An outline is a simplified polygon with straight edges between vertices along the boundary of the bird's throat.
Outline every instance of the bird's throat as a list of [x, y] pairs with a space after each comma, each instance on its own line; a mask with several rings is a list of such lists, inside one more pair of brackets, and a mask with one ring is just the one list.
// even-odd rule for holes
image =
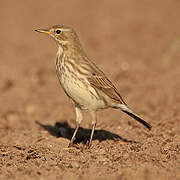
[[60, 58], [61, 57], [64, 51], [63, 47], [60, 45], [58, 45], [58, 49], [57, 54]]

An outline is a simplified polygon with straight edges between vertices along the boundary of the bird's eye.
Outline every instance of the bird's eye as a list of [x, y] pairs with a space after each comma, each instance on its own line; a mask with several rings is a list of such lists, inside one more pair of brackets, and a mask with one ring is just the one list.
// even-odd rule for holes
[[56, 30], [56, 34], [60, 34], [61, 32], [61, 30]]

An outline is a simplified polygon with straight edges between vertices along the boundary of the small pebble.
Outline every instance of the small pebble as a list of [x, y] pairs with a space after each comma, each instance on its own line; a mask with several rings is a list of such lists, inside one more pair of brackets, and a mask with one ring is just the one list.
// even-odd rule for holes
[[80, 165], [77, 161], [73, 161], [71, 164], [73, 168], [79, 168], [80, 166]]
[[25, 109], [26, 114], [30, 115], [34, 114], [36, 110], [36, 106], [32, 104], [30, 105], [28, 105]]

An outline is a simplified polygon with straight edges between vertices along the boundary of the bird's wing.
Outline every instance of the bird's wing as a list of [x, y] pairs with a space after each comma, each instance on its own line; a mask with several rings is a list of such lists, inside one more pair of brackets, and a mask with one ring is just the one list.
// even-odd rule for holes
[[121, 103], [126, 104], [120, 95], [115, 87], [112, 83], [105, 75], [94, 63], [90, 61], [89, 63], [88, 61], [88, 68], [91, 73], [90, 74], [88, 77], [88, 80], [92, 86], [99, 90], [100, 90], [108, 96], [116, 101], [120, 101]]

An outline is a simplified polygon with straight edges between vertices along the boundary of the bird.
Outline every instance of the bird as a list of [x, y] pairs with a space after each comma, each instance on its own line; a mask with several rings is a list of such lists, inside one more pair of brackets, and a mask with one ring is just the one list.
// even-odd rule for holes
[[103, 109], [110, 108], [120, 109], [125, 113], [130, 116], [150, 130], [151, 129], [151, 125], [133, 111], [125, 102], [121, 96], [117, 89], [113, 84], [107, 77], [103, 71], [88, 57], [82, 46], [79, 38], [75, 30], [69, 26], [63, 25], [55, 25], [46, 29], [37, 29], [34, 31], [41, 33], [47, 34], [57, 42], [58, 50], [56, 56], [56, 71], [59, 82], [65, 93], [72, 101], [74, 105], [75, 109], [76, 119], [76, 127], [73, 134], [68, 147], [72, 147], [74, 144], [78, 130], [83, 119], [83, 111], [88, 111], [90, 115], [92, 122], [92, 128], [89, 141], [88, 142], [88, 146], [90, 149], [92, 142], [97, 120], [96, 112]]

